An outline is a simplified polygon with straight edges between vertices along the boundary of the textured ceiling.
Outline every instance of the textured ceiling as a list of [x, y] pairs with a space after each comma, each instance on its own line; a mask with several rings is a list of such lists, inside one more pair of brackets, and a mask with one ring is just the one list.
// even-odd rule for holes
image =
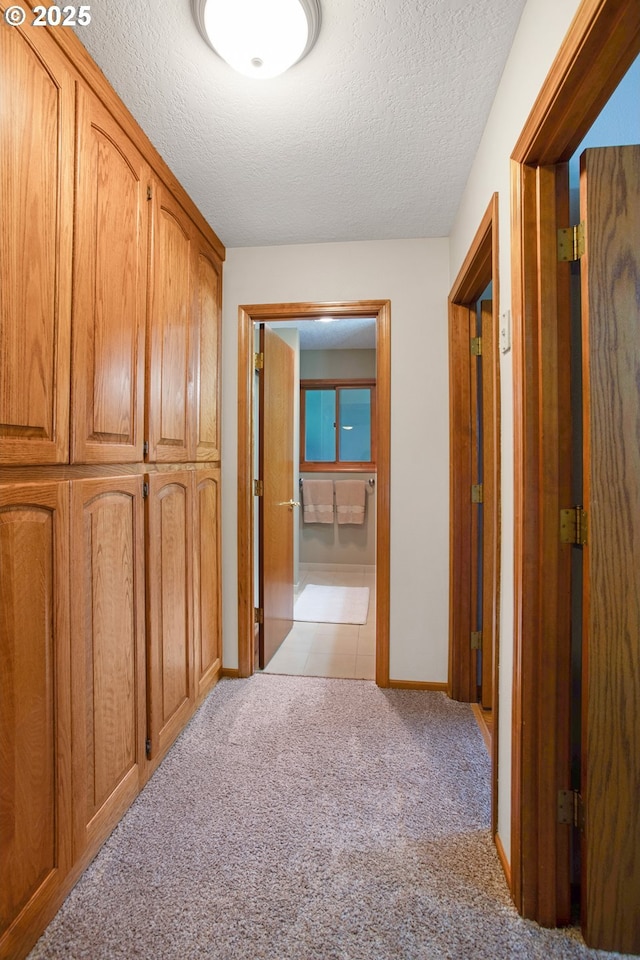
[[276, 329], [297, 328], [300, 333], [300, 350], [355, 349], [376, 349], [376, 318], [360, 318], [339, 319], [335, 322], [315, 322], [307, 320], [276, 321], [268, 325]]
[[226, 246], [448, 236], [525, 0], [322, 0], [322, 26], [316, 46], [304, 60], [280, 77], [261, 82], [235, 73], [215, 55], [197, 32], [188, 0], [93, 0], [91, 25], [76, 30], [82, 41]]

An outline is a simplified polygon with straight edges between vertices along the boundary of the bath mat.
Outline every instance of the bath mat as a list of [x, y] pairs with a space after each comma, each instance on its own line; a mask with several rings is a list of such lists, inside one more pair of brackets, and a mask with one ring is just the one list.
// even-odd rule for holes
[[294, 620], [327, 623], [366, 624], [369, 601], [369, 587], [350, 587], [307, 584], [294, 604]]

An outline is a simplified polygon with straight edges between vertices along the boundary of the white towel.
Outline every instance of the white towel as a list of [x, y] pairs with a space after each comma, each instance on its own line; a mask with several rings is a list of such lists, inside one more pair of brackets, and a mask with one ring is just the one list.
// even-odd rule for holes
[[302, 487], [303, 497], [303, 518], [305, 523], [333, 523], [334, 517], [333, 494], [333, 484], [332, 480], [316, 479], [304, 479]]
[[364, 480], [344, 480], [335, 482], [337, 517], [338, 524], [364, 524], [366, 491]]

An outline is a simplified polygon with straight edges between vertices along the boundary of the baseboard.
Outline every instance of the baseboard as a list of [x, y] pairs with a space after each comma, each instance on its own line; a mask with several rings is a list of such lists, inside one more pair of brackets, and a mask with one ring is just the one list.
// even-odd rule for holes
[[510, 891], [512, 891], [511, 880], [511, 869], [498, 833], [496, 833], [494, 839], [495, 844], [500, 862]]
[[422, 690], [443, 692], [447, 693], [447, 683], [396, 680], [390, 679], [388, 684], [389, 688], [399, 689]]
[[471, 708], [478, 726], [482, 735], [489, 756], [491, 756], [491, 733], [486, 720], [482, 707], [477, 703], [472, 703]]
[[224, 668], [223, 666], [220, 676], [224, 678], [240, 679], [239, 668]]

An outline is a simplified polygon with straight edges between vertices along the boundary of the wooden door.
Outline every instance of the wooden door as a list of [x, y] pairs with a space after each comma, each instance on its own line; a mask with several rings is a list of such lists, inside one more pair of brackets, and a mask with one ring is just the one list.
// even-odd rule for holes
[[51, 915], [51, 905], [71, 865], [71, 765], [69, 617], [69, 483], [44, 482], [0, 485], [0, 726], [3, 734], [0, 755], [0, 956], [23, 956], [33, 944], [34, 934]]
[[194, 243], [194, 255], [193, 334], [197, 350], [196, 371], [196, 388], [195, 461], [220, 461], [220, 357], [222, 278], [221, 262], [204, 238], [197, 234]]
[[194, 509], [194, 624], [195, 674], [198, 700], [202, 699], [217, 680], [221, 669], [221, 576], [220, 505], [220, 469], [195, 470], [194, 477], [195, 496]]
[[149, 494], [147, 501], [147, 597], [148, 625], [147, 629], [148, 703], [150, 757], [156, 760], [165, 752], [185, 724], [193, 710], [195, 699], [195, 686], [193, 636], [192, 530], [193, 526], [192, 497], [192, 473], [185, 471], [170, 471], [148, 476]]
[[72, 616], [74, 849], [76, 858], [88, 848], [97, 849], [138, 793], [145, 760], [146, 719], [145, 702], [144, 573], [144, 514], [141, 476], [77, 480], [72, 483]]
[[73, 373], [72, 460], [76, 462], [137, 462], [143, 458], [144, 372], [144, 349], [146, 320], [149, 168], [109, 113], [94, 96], [79, 85], [77, 99], [77, 176], [73, 294]]
[[494, 378], [497, 366], [497, 360], [493, 346], [495, 342], [492, 301], [487, 300], [480, 303], [480, 332], [482, 345], [480, 358], [481, 378], [480, 388], [481, 404], [481, 446], [482, 482], [481, 573], [482, 644], [481, 649], [481, 705], [486, 710], [492, 710], [494, 703], [494, 654], [496, 599], [498, 591], [496, 550], [497, 510], [497, 493], [495, 486], [496, 433], [495, 427], [496, 403]]
[[[52, 38], [43, 30], [3, 26], [0, 32], [0, 87], [3, 96], [0, 123], [0, 248], [2, 252], [0, 283], [0, 464], [68, 462], [71, 278], [73, 195], [73, 163], [74, 83], [63, 57]], [[2, 3], [0, 9], [2, 20], [7, 5]]]
[[260, 627], [259, 658], [260, 669], [265, 667], [291, 629], [293, 622], [294, 573], [293, 566], [293, 511], [298, 498], [293, 488], [293, 461], [294, 371], [294, 351], [277, 334], [264, 325], [261, 331], [261, 348], [264, 358], [264, 364], [260, 379], [260, 476], [263, 481], [263, 495], [260, 501], [261, 587], [261, 604], [263, 611], [263, 622]]
[[640, 146], [586, 150], [581, 159], [581, 217], [585, 224], [586, 251], [581, 263], [583, 362], [584, 501], [588, 522], [588, 540], [584, 550], [583, 637], [583, 754], [582, 793], [584, 808], [583, 871], [583, 928], [588, 945], [607, 950], [640, 954], [640, 376]]
[[185, 462], [193, 459], [193, 416], [195, 408], [194, 369], [194, 338], [191, 331], [192, 281], [193, 262], [191, 222], [164, 185], [156, 181], [152, 185], [153, 200], [152, 261], [148, 363], [148, 460], [162, 462]]

